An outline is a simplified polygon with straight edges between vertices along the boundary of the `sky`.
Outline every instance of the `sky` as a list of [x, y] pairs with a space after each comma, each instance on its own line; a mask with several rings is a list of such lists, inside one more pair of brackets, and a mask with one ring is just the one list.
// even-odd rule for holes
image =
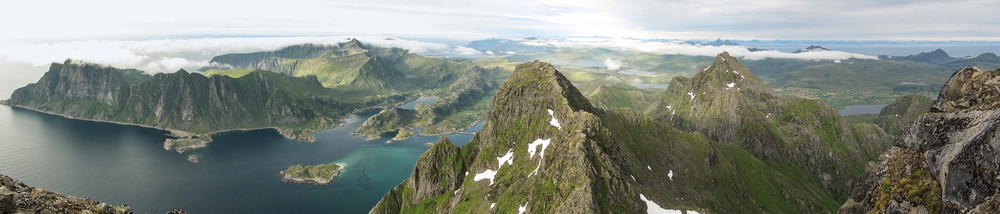
[[540, 40], [535, 43], [563, 47], [596, 47], [625, 49], [663, 54], [682, 54], [712, 56], [724, 50], [746, 59], [787, 58], [830, 60], [852, 58], [876, 58], [870, 53], [828, 52], [795, 55], [780, 51], [751, 53], [744, 47], [701, 47], [672, 42], [641, 40], [646, 39], [823, 40], [867, 40], [1000, 41], [1000, 0], [967, 0], [945, 1], [917, 0], [753, 0], [679, 0], [675, 1], [641, 0], [381, 0], [332, 1], [324, 0], [216, 0], [181, 0], [159, 1], [111, 0], [71, 1], [34, 0], [5, 2], [0, 14], [0, 61], [40, 67], [71, 58], [126, 68], [135, 68], [154, 73], [198, 68], [207, 65], [213, 55], [274, 50], [285, 46], [304, 43], [335, 44], [351, 37], [381, 46], [406, 48], [416, 53], [469, 56], [485, 54], [461, 45], [468, 41], [495, 37], [506, 38], [538, 37], [571, 39]]
[[996, 0], [754, 0], [483, 0], [468, 1], [448, 0], [375, 0], [353, 1], [303, 0], [223, 0], [215, 1], [193, 0], [149, 1], [121, 0], [60, 1], [47, 0], [5, 2], [0, 12], [0, 40], [10, 42], [83, 40], [162, 39], [237, 36], [313, 36], [356, 35], [472, 39], [492, 37], [555, 36], [583, 37], [590, 36], [677, 39], [702, 39], [863, 40], [983, 40], [1000, 41], [1000, 2]]

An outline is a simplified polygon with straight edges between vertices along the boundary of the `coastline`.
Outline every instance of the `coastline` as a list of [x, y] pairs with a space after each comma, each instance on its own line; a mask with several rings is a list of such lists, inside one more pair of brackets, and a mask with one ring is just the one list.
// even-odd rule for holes
[[[193, 133], [185, 131], [152, 126], [148, 125], [102, 120], [83, 118], [53, 112], [45, 111], [24, 106], [17, 105], [13, 105], [6, 103], [0, 103], [0, 104], [14, 108], [62, 117], [68, 119], [105, 123], [146, 128], [168, 132], [165, 136], [172, 137], [164, 140], [164, 149], [170, 151], [174, 151], [181, 154], [187, 151], [194, 150], [206, 147], [208, 143], [212, 141], [211, 135], [240, 131], [251, 131], [271, 129], [276, 131], [284, 137], [288, 139], [309, 142], [314, 142], [316, 138], [304, 139], [299, 139], [282, 132], [282, 128], [276, 127], [240, 128], [215, 131], [201, 134]], [[349, 114], [340, 118], [336, 124], [331, 127], [319, 129], [313, 129], [307, 130], [310, 137], [317, 132], [338, 127], [344, 124], [344, 120], [349, 118]], [[190, 146], [171, 148], [172, 144], [177, 141], [188, 141], [191, 140], [205, 141], [197, 144]], [[353, 114], [361, 111], [355, 111], [350, 114]]]

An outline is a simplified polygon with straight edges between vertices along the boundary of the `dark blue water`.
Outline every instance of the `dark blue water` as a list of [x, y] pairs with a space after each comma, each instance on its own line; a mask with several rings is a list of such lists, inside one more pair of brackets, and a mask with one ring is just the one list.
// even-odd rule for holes
[[[382, 143], [389, 139], [366, 140], [350, 134], [370, 115], [352, 115], [342, 127], [317, 133], [317, 142], [305, 143], [285, 139], [272, 130], [243, 131], [217, 135], [214, 142], [201, 151], [200, 163], [189, 163], [182, 155], [162, 149], [165, 132], [146, 128], [76, 120], [8, 107], [0, 105], [0, 174], [5, 174], [32, 186], [76, 196], [86, 197], [114, 204], [128, 204], [139, 213], [161, 213], [174, 209], [183, 209], [193, 213], [366, 213], [386, 193], [409, 176], [417, 158], [428, 148], [424, 143], [436, 141], [437, 137], [416, 137], [390, 144]], [[317, 164], [338, 162], [347, 166], [338, 179], [326, 186], [283, 183], [278, 172], [293, 164]], [[466, 144], [472, 135], [454, 134], [447, 136], [457, 144]], [[468, 132], [477, 132], [483, 127], [480, 122]]]

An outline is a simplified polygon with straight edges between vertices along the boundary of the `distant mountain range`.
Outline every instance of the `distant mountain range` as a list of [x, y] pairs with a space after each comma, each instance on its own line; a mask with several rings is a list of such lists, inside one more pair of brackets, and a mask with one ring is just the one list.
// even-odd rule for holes
[[176, 138], [167, 140], [164, 148], [180, 152], [203, 147], [211, 141], [210, 134], [231, 130], [274, 128], [288, 138], [310, 141], [312, 133], [339, 125], [339, 119], [350, 113], [366, 109], [393, 106], [420, 96], [435, 96], [442, 99], [419, 110], [420, 122], [397, 128], [424, 127], [424, 134], [441, 134], [463, 129], [478, 120], [477, 113], [485, 110], [485, 106], [475, 104], [493, 94], [497, 79], [505, 75], [501, 68], [484, 69], [472, 63], [425, 57], [409, 53], [403, 49], [374, 47], [353, 39], [337, 45], [295, 45], [275, 51], [243, 54], [228, 54], [212, 58], [213, 66], [204, 68], [202, 74], [183, 71], [152, 76], [137, 70], [115, 68], [84, 62], [71, 61], [61, 64], [55, 63], [39, 82], [17, 89], [6, 103], [10, 105], [75, 118], [138, 125], [170, 130]]

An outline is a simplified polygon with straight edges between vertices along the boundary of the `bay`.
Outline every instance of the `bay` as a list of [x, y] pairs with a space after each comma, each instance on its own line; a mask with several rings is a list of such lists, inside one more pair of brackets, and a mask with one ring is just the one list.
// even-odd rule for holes
[[[0, 172], [29, 185], [69, 195], [85, 197], [113, 204], [128, 204], [138, 213], [163, 213], [170, 210], [182, 209], [192, 213], [366, 213], [386, 193], [409, 176], [417, 159], [428, 147], [425, 143], [437, 141], [438, 136], [420, 136], [388, 144], [386, 138], [369, 141], [349, 133], [358, 128], [371, 113], [351, 115], [343, 126], [316, 134], [317, 142], [308, 143], [284, 139], [275, 130], [259, 130], [232, 132], [214, 135], [215, 141], [197, 153], [201, 155], [198, 163], [187, 162], [183, 155], [165, 150], [161, 146], [167, 132], [147, 128], [69, 119], [6, 106], [0, 106]], [[283, 183], [278, 172], [294, 164], [317, 164], [339, 163], [347, 166], [339, 177], [328, 186]], [[446, 136], [461, 146], [471, 140], [472, 135], [452, 134]], [[481, 122], [464, 132], [478, 132], [483, 127]]]

